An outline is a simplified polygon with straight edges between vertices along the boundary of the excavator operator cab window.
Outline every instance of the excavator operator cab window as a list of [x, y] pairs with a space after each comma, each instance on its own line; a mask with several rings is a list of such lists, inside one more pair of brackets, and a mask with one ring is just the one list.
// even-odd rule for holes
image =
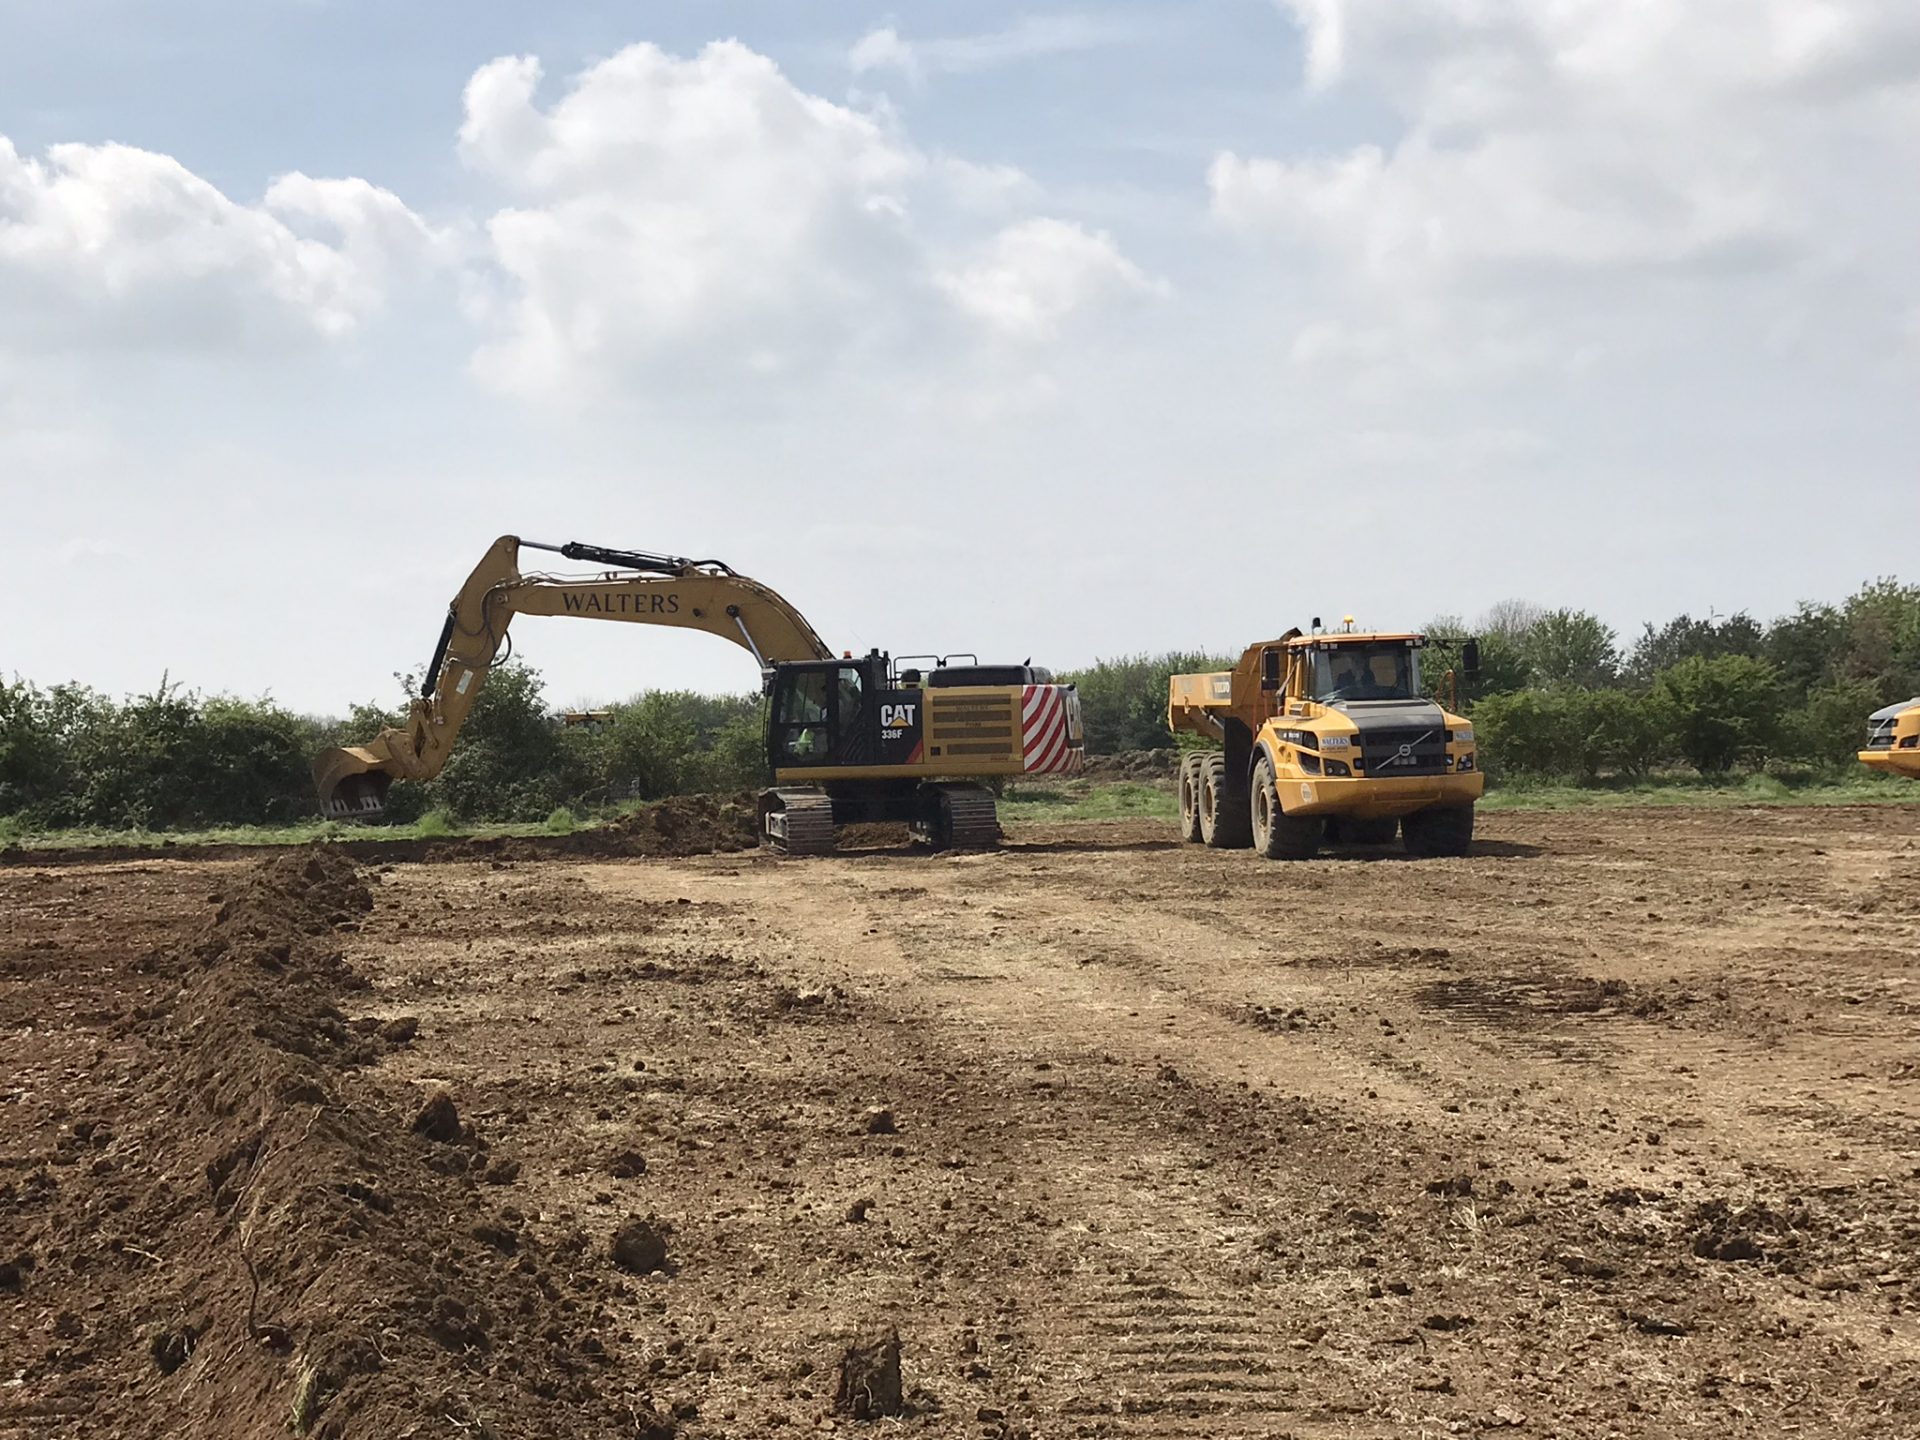
[[873, 730], [868, 713], [874, 705], [874, 692], [885, 688], [884, 659], [872, 657], [856, 661], [805, 663], [783, 667], [776, 681], [770, 736], [771, 759], [775, 768], [861, 763], [869, 759], [864, 740]]
[[776, 761], [797, 764], [825, 762], [830, 748], [829, 713], [832, 673], [826, 668], [808, 668], [786, 673], [777, 695], [774, 716]]
[[842, 665], [836, 672], [836, 711], [832, 721], [836, 737], [846, 734], [858, 725], [861, 712], [864, 687], [864, 676], [862, 667], [854, 665]]

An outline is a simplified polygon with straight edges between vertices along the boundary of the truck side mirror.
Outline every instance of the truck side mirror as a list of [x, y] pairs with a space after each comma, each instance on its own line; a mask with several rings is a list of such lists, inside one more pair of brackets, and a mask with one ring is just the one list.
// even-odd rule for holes
[[1263, 691], [1276, 692], [1281, 688], [1281, 655], [1276, 649], [1266, 649], [1262, 655], [1262, 672], [1261, 687]]
[[1470, 638], [1464, 641], [1461, 649], [1462, 667], [1465, 678], [1471, 683], [1477, 683], [1480, 675], [1480, 652], [1478, 639]]

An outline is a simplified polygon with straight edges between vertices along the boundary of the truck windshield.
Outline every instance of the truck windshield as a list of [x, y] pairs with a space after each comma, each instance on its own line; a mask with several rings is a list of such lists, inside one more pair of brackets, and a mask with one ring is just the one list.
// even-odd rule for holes
[[1414, 647], [1404, 642], [1347, 645], [1312, 652], [1313, 699], [1319, 701], [1412, 699], [1420, 695], [1419, 656]]

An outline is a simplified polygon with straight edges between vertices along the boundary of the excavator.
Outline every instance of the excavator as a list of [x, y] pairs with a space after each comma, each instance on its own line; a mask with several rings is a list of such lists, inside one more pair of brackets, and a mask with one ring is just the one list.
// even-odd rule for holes
[[1874, 769], [1920, 780], [1920, 696], [1876, 711], [1869, 717], [1867, 747], [1858, 753], [1859, 761]]
[[[1464, 856], [1472, 843], [1475, 804], [1485, 788], [1471, 724], [1457, 713], [1457, 694], [1445, 708], [1422, 694], [1420, 657], [1430, 638], [1416, 633], [1358, 631], [1349, 616], [1340, 630], [1291, 629], [1277, 639], [1249, 647], [1232, 671], [1170, 676], [1168, 718], [1170, 731], [1192, 733], [1219, 744], [1219, 750], [1187, 752], [1179, 774], [1181, 839], [1218, 848], [1251, 848], [1267, 859], [1310, 859], [1326, 844], [1386, 845], [1399, 833], [1406, 851], [1417, 856]], [[1478, 642], [1458, 641], [1463, 672], [1471, 681], [1478, 673]]]
[[[775, 591], [721, 563], [571, 542], [552, 546], [508, 535], [494, 542], [456, 595], [403, 728], [386, 727], [367, 745], [326, 750], [312, 766], [323, 813], [337, 819], [377, 819], [394, 780], [426, 781], [440, 772], [493, 666], [503, 659], [509, 624], [518, 613], [700, 629], [745, 648], [759, 664], [768, 700], [766, 746], [773, 783], [757, 797], [762, 841], [776, 851], [800, 856], [832, 851], [838, 825], [876, 821], [907, 822], [915, 839], [935, 849], [990, 847], [1000, 839], [994, 794], [983, 782], [998, 777], [1078, 772], [1084, 761], [1084, 737], [1077, 692], [1033, 665], [981, 665], [975, 657], [836, 656], [802, 615]], [[584, 577], [520, 572], [520, 553], [531, 549], [605, 568]]]

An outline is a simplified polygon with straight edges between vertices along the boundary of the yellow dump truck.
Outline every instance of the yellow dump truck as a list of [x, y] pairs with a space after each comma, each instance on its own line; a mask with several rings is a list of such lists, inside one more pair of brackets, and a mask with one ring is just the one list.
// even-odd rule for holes
[[1858, 754], [1859, 761], [1873, 768], [1920, 780], [1920, 696], [1875, 712], [1869, 718], [1867, 747]]
[[[1399, 833], [1408, 852], [1420, 856], [1465, 855], [1473, 838], [1474, 806], [1484, 787], [1471, 724], [1423, 694], [1420, 663], [1428, 638], [1418, 634], [1321, 629], [1317, 618], [1310, 633], [1292, 629], [1278, 639], [1249, 647], [1232, 671], [1172, 676], [1167, 719], [1172, 732], [1204, 736], [1221, 748], [1188, 753], [1179, 771], [1182, 839], [1219, 848], [1252, 848], [1271, 859], [1309, 859], [1325, 844], [1386, 844]], [[1467, 640], [1458, 647], [1465, 674], [1477, 671], [1477, 645]]]

